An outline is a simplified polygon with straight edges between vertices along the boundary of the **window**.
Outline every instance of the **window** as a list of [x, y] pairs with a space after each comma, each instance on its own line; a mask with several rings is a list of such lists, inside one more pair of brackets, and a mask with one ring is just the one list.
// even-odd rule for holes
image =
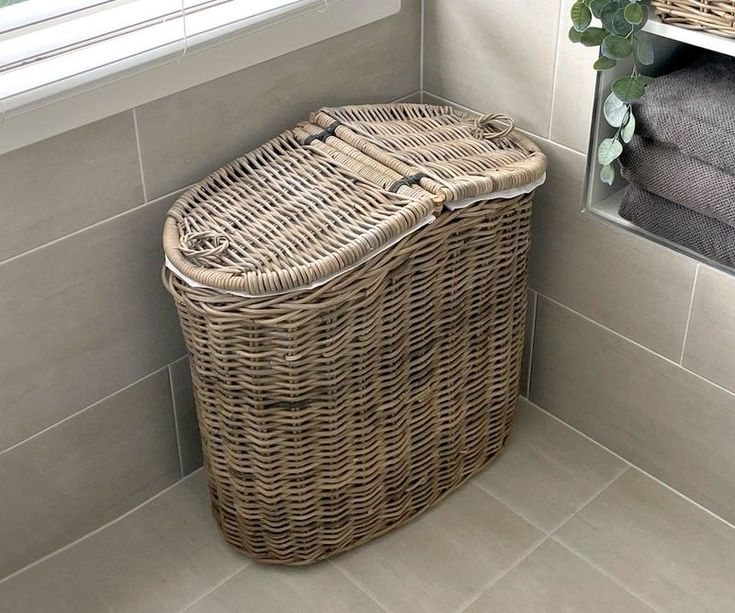
[[336, 0], [0, 0], [0, 104], [6, 118], [59, 98], [162, 64], [177, 61], [212, 44], [310, 12], [327, 10]]

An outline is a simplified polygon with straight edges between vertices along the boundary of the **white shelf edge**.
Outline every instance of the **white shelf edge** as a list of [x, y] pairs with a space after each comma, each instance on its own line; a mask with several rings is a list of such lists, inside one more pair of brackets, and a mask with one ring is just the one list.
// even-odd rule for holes
[[732, 39], [697, 30], [692, 30], [681, 27], [663, 23], [657, 20], [650, 19], [645, 26], [643, 30], [655, 35], [726, 55], [735, 57], [735, 39]]

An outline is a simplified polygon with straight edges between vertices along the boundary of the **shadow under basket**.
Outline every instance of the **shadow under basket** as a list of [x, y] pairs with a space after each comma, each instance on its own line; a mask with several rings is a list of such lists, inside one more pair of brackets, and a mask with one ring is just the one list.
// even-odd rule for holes
[[499, 119], [458, 113], [444, 106], [386, 105], [326, 110], [314, 117], [330, 125], [306, 124], [285, 133], [200, 182], [175, 203], [166, 220], [164, 284], [175, 299], [189, 354], [213, 511], [228, 542], [260, 562], [295, 565], [312, 563], [359, 545], [410, 520], [459, 486], [500, 452], [511, 429], [516, 404], [524, 339], [532, 191], [542, 180], [546, 161], [536, 146]]

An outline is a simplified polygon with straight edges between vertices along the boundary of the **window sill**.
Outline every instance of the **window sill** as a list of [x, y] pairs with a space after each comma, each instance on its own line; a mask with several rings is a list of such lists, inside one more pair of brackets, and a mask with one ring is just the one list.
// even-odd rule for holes
[[399, 12], [402, 0], [340, 0], [329, 5], [329, 10], [304, 14], [298, 18], [275, 23], [268, 27], [222, 41], [216, 41], [189, 54], [174, 62], [154, 66], [97, 87], [80, 92], [7, 118], [0, 123], [0, 154], [19, 148], [106, 117], [263, 62], [379, 20]]

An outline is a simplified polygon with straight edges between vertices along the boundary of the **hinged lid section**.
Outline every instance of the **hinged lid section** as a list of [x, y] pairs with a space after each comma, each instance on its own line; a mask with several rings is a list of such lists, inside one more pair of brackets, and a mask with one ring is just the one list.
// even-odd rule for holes
[[413, 191], [411, 195], [391, 193], [368, 181], [313, 146], [300, 144], [293, 133], [289, 131], [215, 172], [178, 199], [169, 212], [164, 229], [164, 249], [169, 268], [193, 285], [200, 285], [246, 296], [264, 296], [315, 287], [352, 268], [434, 219], [435, 198], [427, 192]]
[[517, 131], [509, 117], [500, 114], [484, 115], [456, 110], [450, 107], [415, 104], [386, 104], [324, 108], [312, 115], [311, 121], [401, 174], [409, 181], [417, 181], [428, 190], [442, 195], [450, 202], [496, 194], [500, 197], [507, 197], [504, 193], [529, 187], [529, 192], [542, 182], [546, 166], [546, 158], [536, 145]]

